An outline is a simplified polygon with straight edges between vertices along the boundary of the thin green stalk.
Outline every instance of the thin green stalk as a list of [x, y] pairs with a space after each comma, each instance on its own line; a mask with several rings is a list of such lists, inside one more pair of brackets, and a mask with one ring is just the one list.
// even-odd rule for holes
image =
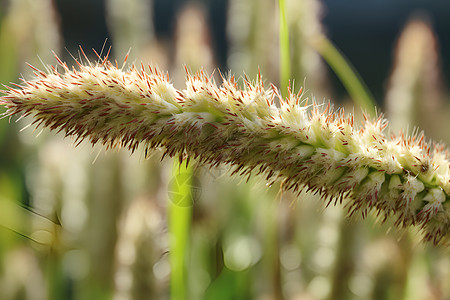
[[374, 108], [376, 105], [374, 98], [368, 89], [361, 77], [352, 65], [334, 45], [332, 42], [322, 35], [317, 37], [312, 43], [317, 52], [322, 56], [338, 77], [348, 92], [353, 101], [365, 110], [371, 117], [375, 117], [376, 113]]
[[280, 77], [281, 91], [284, 98], [288, 93], [287, 88], [288, 90], [289, 82], [291, 76], [290, 59], [290, 52], [289, 33], [286, 15], [286, 9], [285, 0], [279, 0], [279, 34], [280, 56]]
[[[279, 225], [278, 219], [279, 217], [279, 206], [275, 206], [275, 208], [272, 207], [268, 215], [267, 232], [267, 237], [269, 245], [267, 253], [270, 258], [271, 269], [273, 290], [273, 295], [274, 299], [283, 299], [280, 265], [280, 256]], [[288, 89], [291, 76], [291, 70], [290, 66], [291, 62], [290, 55], [290, 46], [288, 25], [286, 15], [286, 9], [285, 0], [278, 0], [279, 8], [279, 37], [280, 59], [279, 71], [280, 75], [280, 82], [282, 87], [281, 91], [282, 97], [287, 97], [289, 93]]]
[[173, 179], [171, 183], [169, 194], [170, 198], [168, 210], [170, 242], [170, 258], [171, 274], [170, 291], [172, 300], [181, 300], [188, 299], [187, 272], [189, 245], [189, 234], [191, 226], [192, 216], [192, 190], [191, 192], [193, 171], [192, 165], [187, 165], [186, 160], [180, 162], [175, 160], [173, 166]]

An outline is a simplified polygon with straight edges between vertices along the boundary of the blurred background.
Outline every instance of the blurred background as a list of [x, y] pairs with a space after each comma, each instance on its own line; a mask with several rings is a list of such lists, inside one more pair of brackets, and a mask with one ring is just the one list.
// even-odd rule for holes
[[[124, 150], [105, 150], [83, 143], [74, 149], [72, 139], [27, 126], [32, 120], [0, 120], [0, 299], [170, 299], [169, 231], [167, 225], [167, 206], [171, 198], [172, 162], [156, 150], [148, 160], [140, 150], [132, 155]], [[325, 207], [320, 199], [306, 192], [299, 197], [285, 193], [280, 195], [278, 186], [267, 187], [262, 178], [255, 176], [246, 183], [242, 178], [231, 176], [226, 168], [208, 169], [198, 165], [195, 172], [193, 213], [186, 263], [189, 299], [450, 299], [450, 255], [449, 250], [424, 246], [415, 232], [400, 233], [388, 223], [379, 224], [372, 215], [365, 220], [347, 220], [344, 207]], [[194, 72], [202, 67], [211, 74], [214, 69], [255, 78], [259, 68], [267, 83], [279, 84], [278, 8], [276, 0], [1, 0], [0, 5], [0, 82], [4, 84], [33, 76], [25, 62], [42, 69], [47, 64], [56, 64], [52, 50], [70, 65], [80, 56], [79, 45], [93, 61], [96, 57], [92, 49], [105, 54], [112, 45], [110, 57], [121, 64], [129, 51], [128, 63], [155, 64], [169, 72], [175, 86], [182, 90], [185, 80], [184, 65]], [[450, 111], [449, 106], [450, 54], [450, 2], [436, 0], [422, 1], [286, 0], [291, 46], [291, 67], [295, 91], [304, 86], [307, 95], [319, 102], [329, 100], [360, 116], [361, 109], [350, 99], [346, 90], [316, 49], [315, 38], [325, 35], [337, 46], [359, 73], [390, 122], [392, 131], [424, 129], [428, 137], [450, 144]]]

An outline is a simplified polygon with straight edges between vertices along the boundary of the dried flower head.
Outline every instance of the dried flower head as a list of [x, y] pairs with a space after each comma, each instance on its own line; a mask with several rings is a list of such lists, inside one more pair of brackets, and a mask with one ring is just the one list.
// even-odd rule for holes
[[133, 151], [141, 144], [147, 151], [161, 146], [169, 156], [184, 154], [208, 165], [229, 164], [239, 175], [264, 174], [270, 182], [281, 179], [283, 188], [298, 193], [305, 188], [321, 195], [329, 203], [346, 201], [350, 215], [359, 212], [366, 215], [369, 210], [376, 210], [384, 219], [395, 218], [397, 227], [416, 227], [422, 229], [426, 241], [448, 245], [450, 238], [450, 181], [449, 158], [442, 146], [431, 146], [426, 143], [423, 135], [386, 137], [384, 132], [387, 122], [381, 117], [373, 121], [367, 119], [362, 129], [356, 126], [351, 115], [346, 116], [342, 110], [333, 111], [331, 106], [303, 105], [302, 95], [290, 93], [286, 99], [281, 98], [276, 87], [265, 89], [261, 79], [254, 84], [244, 79], [244, 88], [240, 89], [232, 75], [219, 86], [202, 72], [193, 75], [187, 74], [186, 88], [181, 91], [173, 87], [167, 76], [157, 68], [149, 66], [149, 73], [132, 65], [128, 72], [120, 69], [105, 58], [94, 64], [78, 64], [78, 69], [71, 68], [58, 59], [62, 72], [51, 66], [46, 73], [35, 68], [35, 79], [25, 81], [17, 88], [9, 87], [0, 101], [7, 109], [5, 116], [32, 115], [37, 125], [64, 132], [80, 141], [88, 138], [93, 144], [102, 143], [108, 148], [125, 147]]

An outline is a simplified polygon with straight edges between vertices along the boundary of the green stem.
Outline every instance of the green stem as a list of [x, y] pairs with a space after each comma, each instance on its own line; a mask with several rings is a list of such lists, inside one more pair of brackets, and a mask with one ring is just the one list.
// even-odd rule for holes
[[361, 77], [356, 70], [351, 64], [335, 46], [323, 35], [318, 37], [312, 42], [313, 46], [333, 70], [346, 89], [353, 101], [365, 110], [370, 116], [374, 117], [377, 114], [374, 108], [376, 105], [374, 98], [368, 89]]
[[188, 299], [187, 270], [188, 261], [189, 243], [188, 239], [192, 220], [192, 205], [193, 205], [191, 188], [192, 184], [193, 170], [192, 165], [188, 166], [186, 160], [181, 162], [175, 159], [173, 167], [173, 177], [169, 192], [170, 199], [168, 208], [170, 243], [171, 289], [171, 300], [181, 300]]
[[[280, 264], [280, 248], [278, 218], [279, 220], [279, 207], [278, 205], [273, 209], [271, 209], [268, 217], [267, 231], [268, 241], [270, 245], [267, 249], [268, 254], [270, 258], [273, 290], [273, 299], [283, 299]], [[281, 94], [284, 98], [288, 96], [289, 81], [291, 77], [291, 66], [290, 49], [289, 32], [286, 14], [286, 9], [285, 0], [278, 0], [279, 8], [279, 36], [280, 58], [280, 71]]]
[[291, 76], [290, 59], [290, 52], [289, 33], [286, 15], [286, 9], [285, 0], [279, 0], [279, 34], [280, 56], [280, 78], [281, 90], [283, 97], [287, 96], [287, 90], [289, 85], [289, 81]]

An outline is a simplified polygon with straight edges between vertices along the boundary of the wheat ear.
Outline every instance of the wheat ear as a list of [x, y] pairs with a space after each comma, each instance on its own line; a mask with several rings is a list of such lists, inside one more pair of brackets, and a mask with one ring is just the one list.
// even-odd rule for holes
[[346, 201], [350, 215], [359, 212], [364, 216], [370, 210], [375, 209], [383, 219], [394, 218], [396, 226], [420, 228], [426, 241], [448, 245], [450, 240], [450, 175], [448, 155], [440, 145], [430, 146], [421, 134], [407, 138], [402, 134], [387, 138], [384, 133], [387, 122], [381, 117], [375, 120], [366, 120], [361, 129], [356, 126], [351, 115], [344, 115], [343, 110], [332, 111], [331, 106], [305, 105], [301, 94], [291, 93], [283, 100], [275, 86], [265, 89], [261, 79], [253, 84], [244, 79], [244, 88], [240, 88], [231, 75], [219, 86], [202, 72], [192, 75], [187, 72], [187, 81], [185, 90], [176, 90], [170, 82], [168, 76], [155, 67], [149, 67], [149, 71], [133, 66], [125, 72], [105, 58], [97, 63], [78, 64], [78, 69], [70, 68], [58, 58], [62, 72], [51, 66], [46, 73], [35, 68], [35, 78], [15, 87], [8, 87], [0, 101], [7, 109], [3, 116], [33, 116], [37, 125], [64, 132], [80, 141], [87, 139], [93, 144], [102, 143], [108, 148], [125, 147], [133, 151], [141, 144], [147, 151], [161, 146], [167, 155], [172, 156], [183, 154], [209, 166], [228, 164], [240, 175], [264, 174], [269, 182], [280, 179], [284, 189], [299, 193], [304, 188], [318, 193], [329, 203]]

